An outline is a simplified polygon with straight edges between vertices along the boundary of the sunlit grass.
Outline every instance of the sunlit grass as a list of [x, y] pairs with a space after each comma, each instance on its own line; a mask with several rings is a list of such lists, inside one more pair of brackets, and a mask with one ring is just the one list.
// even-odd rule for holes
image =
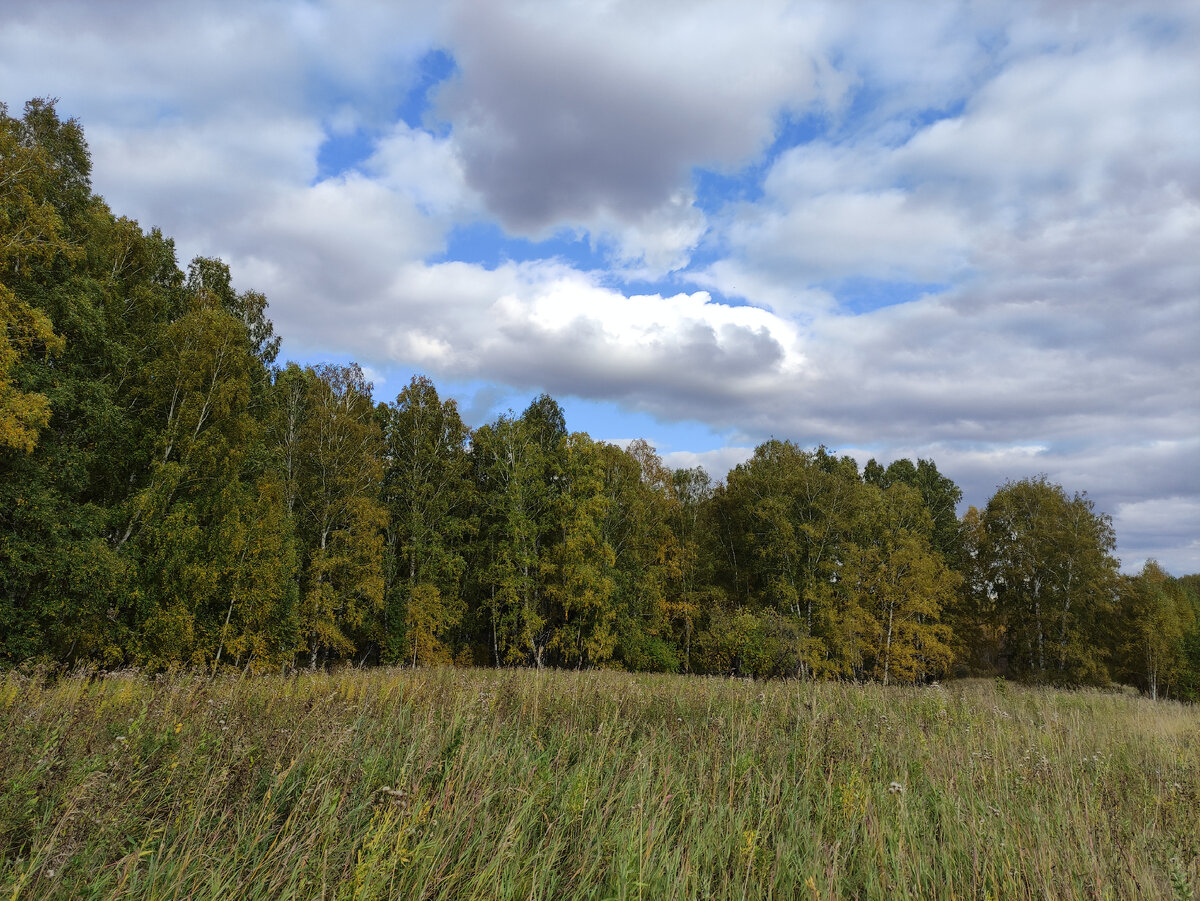
[[416, 671], [380, 670], [210, 681], [187, 673], [155, 680], [132, 675], [40, 681], [9, 673], [0, 682], [0, 899], [57, 897], [216, 898], [1190, 898], [1200, 885], [1200, 715], [1195, 708], [1114, 694], [1057, 692], [981, 681], [915, 689], [634, 675], [449, 669]]

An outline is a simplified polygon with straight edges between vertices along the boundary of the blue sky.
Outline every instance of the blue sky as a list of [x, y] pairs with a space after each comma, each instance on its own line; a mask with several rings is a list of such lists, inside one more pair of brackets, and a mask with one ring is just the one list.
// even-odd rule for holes
[[429, 373], [476, 425], [545, 391], [562, 401], [570, 426], [609, 441], [648, 437], [671, 466], [703, 464], [718, 478], [771, 435], [883, 460], [930, 457], [979, 505], [1004, 481], [1044, 473], [1113, 515], [1125, 568], [1155, 556], [1173, 573], [1200, 571], [1200, 379], [1195, 350], [1200, 321], [1200, 9], [1192, 2], [805, 2], [605, 3], [202, 0], [185, 5], [16, 0], [0, 8], [0, 98], [16, 109], [29, 96], [58, 96], [61, 112], [80, 117], [93, 152], [95, 187], [117, 211], [175, 236], [181, 257], [221, 256], [241, 287], [265, 291], [287, 356], [304, 361], [357, 359], [374, 377], [380, 397], [392, 397], [414, 372]]

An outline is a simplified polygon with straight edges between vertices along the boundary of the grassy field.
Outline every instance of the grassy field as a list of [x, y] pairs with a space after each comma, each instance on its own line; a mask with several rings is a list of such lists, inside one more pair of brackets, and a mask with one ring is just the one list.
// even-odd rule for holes
[[969, 682], [915, 689], [837, 684], [768, 683], [646, 675], [450, 670], [375, 670], [211, 681], [199, 676], [30, 679], [12, 673], [0, 678], [0, 899], [39, 898], [535, 898], [1193, 898], [1200, 883], [1200, 709], [1121, 695], [1034, 690], [1003, 683]]

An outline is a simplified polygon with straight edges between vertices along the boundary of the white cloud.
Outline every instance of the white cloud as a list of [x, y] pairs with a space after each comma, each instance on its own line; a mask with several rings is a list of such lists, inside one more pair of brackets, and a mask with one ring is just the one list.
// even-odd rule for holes
[[446, 138], [438, 138], [425, 131], [414, 129], [401, 122], [396, 124], [378, 142], [372, 155], [362, 166], [367, 175], [394, 194], [411, 200], [415, 207], [435, 220], [434, 230], [444, 231], [452, 219], [467, 219], [479, 215], [481, 206], [477, 195], [467, 187], [459, 156], [453, 142]]
[[428, 265], [413, 261], [402, 266], [387, 291], [360, 302], [324, 303], [322, 316], [308, 318], [316, 334], [302, 336], [314, 342], [318, 335], [369, 360], [415, 365], [443, 377], [499, 379], [517, 387], [539, 386], [559, 395], [619, 399], [623, 404], [672, 419], [702, 418], [713, 403], [733, 408], [756, 393], [770, 390], [780, 376], [803, 373], [806, 365], [794, 325], [762, 309], [714, 304], [706, 293], [628, 297], [598, 283], [594, 277], [557, 262], [506, 264], [494, 270], [459, 262]]
[[706, 218], [695, 206], [691, 193], [681, 190], [672, 195], [660, 206], [627, 223], [603, 213], [591, 221], [589, 229], [602, 235], [612, 235], [615, 246], [614, 265], [626, 279], [656, 280], [670, 272], [686, 267], [690, 261], [690, 252], [698, 244], [706, 229]]
[[811, 196], [788, 207], [744, 212], [728, 231], [729, 240], [736, 246], [744, 247], [747, 267], [759, 272], [770, 273], [781, 282], [802, 286], [850, 276], [903, 281], [944, 281], [964, 269], [969, 237], [967, 221], [955, 210], [929, 203], [896, 188], [876, 191], [844, 190]]

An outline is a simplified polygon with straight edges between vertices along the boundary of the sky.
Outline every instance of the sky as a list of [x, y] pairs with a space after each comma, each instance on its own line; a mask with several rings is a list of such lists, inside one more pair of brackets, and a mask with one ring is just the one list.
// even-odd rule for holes
[[29, 97], [57, 97], [60, 115], [80, 119], [93, 154], [93, 186], [117, 212], [175, 237], [181, 265], [200, 254], [229, 262], [237, 288], [264, 291], [286, 357], [303, 362], [358, 360], [374, 381], [376, 399], [393, 399], [415, 372], [430, 375], [474, 427], [547, 391], [563, 405], [569, 427], [614, 442], [646, 437], [672, 466], [704, 465], [717, 480], [770, 436], [868, 459], [929, 458], [979, 507], [1005, 482], [1043, 474], [1113, 517], [1124, 570], [1154, 557], [1175, 575], [1200, 571], [1200, 9], [1197, 1], [813, 2], [374, 0], [132, 2], [127, 0], [6, 0], [0, 7], [0, 97], [15, 114]]

